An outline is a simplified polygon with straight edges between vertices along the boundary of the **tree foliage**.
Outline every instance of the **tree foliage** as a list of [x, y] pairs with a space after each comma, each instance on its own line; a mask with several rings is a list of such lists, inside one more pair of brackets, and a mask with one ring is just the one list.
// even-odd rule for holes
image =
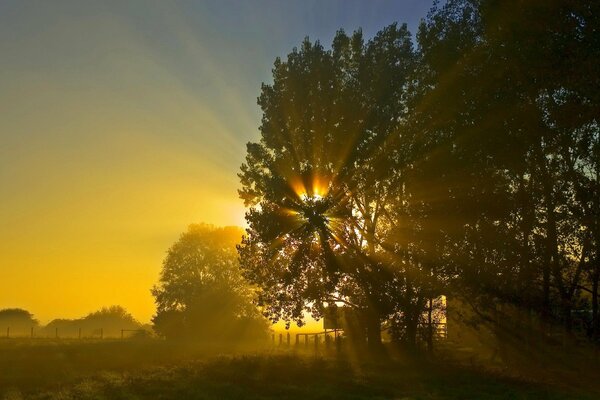
[[38, 327], [39, 323], [29, 311], [19, 308], [0, 309], [0, 328], [5, 334], [7, 327], [10, 331], [9, 334], [16, 335], [30, 335], [30, 329]]
[[159, 282], [152, 290], [157, 304], [157, 313], [153, 320], [156, 330], [164, 336], [171, 337], [219, 340], [225, 337], [232, 338], [261, 334], [265, 327], [252, 300], [255, 293], [241, 275], [237, 258], [236, 245], [241, 240], [242, 230], [235, 227], [216, 228], [209, 225], [195, 224], [190, 226], [170, 248], [164, 261]]
[[544, 318], [561, 320], [567, 329], [571, 329], [571, 310], [585, 308], [586, 297], [580, 290], [593, 292], [594, 319], [598, 324], [597, 299], [597, 277], [586, 278], [584, 271], [597, 271], [600, 262], [598, 250], [598, 197], [599, 83], [600, 37], [597, 5], [587, 2], [555, 1], [543, 2], [449, 1], [444, 7], [434, 10], [418, 34], [421, 55], [420, 76], [425, 84], [416, 97], [411, 118], [412, 128], [424, 136], [420, 168], [429, 179], [421, 179], [441, 192], [437, 209], [455, 221], [446, 228], [450, 260], [456, 264], [455, 290], [473, 299], [503, 301], [540, 313]]

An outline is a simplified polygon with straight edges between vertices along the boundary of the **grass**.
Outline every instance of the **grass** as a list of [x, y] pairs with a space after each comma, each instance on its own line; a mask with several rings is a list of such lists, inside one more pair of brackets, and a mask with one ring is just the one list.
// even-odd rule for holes
[[215, 346], [201, 348], [170, 344], [158, 341], [48, 342], [23, 341], [0, 342], [0, 399], [7, 400], [31, 399], [108, 399], [328, 399], [528, 399], [599, 399], [600, 393], [587, 385], [548, 384], [543, 382], [508, 376], [507, 372], [486, 370], [448, 361], [429, 362], [421, 358], [379, 362], [353, 362], [347, 358], [321, 357], [269, 350], [257, 351], [224, 349]]

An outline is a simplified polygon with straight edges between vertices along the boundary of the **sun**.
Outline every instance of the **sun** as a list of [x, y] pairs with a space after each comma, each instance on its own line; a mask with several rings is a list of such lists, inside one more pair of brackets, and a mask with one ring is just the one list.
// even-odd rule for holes
[[312, 178], [304, 179], [298, 177], [290, 180], [290, 187], [303, 202], [310, 201], [320, 201], [326, 198], [329, 192], [330, 179], [319, 175], [314, 175]]
[[317, 193], [313, 193], [312, 195], [307, 194], [309, 193], [304, 192], [299, 195], [301, 200], [304, 202], [311, 201], [319, 201], [323, 200], [324, 197], [321, 195]]

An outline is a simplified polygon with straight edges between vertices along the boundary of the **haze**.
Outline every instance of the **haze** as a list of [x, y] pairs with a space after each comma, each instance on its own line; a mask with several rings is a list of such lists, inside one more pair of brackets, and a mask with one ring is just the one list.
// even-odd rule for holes
[[376, 2], [334, 1], [281, 2], [277, 1], [137, 2], [35, 2], [3, 1], [0, 6], [0, 191], [0, 307], [21, 307], [32, 311], [43, 323], [57, 317], [76, 318], [105, 305], [120, 304], [145, 323], [156, 310], [149, 289], [156, 281], [166, 249], [191, 222], [204, 222], [220, 225], [243, 225], [244, 204], [237, 197], [239, 167], [244, 158], [246, 142], [257, 139], [260, 116], [256, 100], [262, 82], [268, 82], [274, 57], [285, 55], [307, 35], [328, 45], [337, 29], [353, 30], [361, 26], [367, 38], [392, 21], [407, 21], [412, 32], [432, 4], [425, 0]]

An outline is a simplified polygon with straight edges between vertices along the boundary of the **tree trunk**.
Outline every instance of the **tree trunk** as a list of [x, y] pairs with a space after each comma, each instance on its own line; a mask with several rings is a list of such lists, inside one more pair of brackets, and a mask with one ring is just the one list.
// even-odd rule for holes
[[418, 315], [412, 310], [409, 312], [407, 312], [405, 337], [405, 341], [407, 346], [410, 350], [415, 350], [417, 346], [417, 339], [418, 319]]
[[433, 301], [432, 299], [429, 299], [428, 316], [428, 326], [427, 349], [429, 353], [433, 353], [433, 339], [434, 333], [432, 317]]
[[540, 143], [538, 143], [537, 151], [541, 168], [541, 176], [542, 194], [547, 214], [546, 219], [545, 228], [546, 238], [545, 242], [546, 246], [543, 256], [543, 287], [542, 316], [548, 328], [551, 314], [550, 303], [550, 279], [552, 273], [559, 290], [562, 286], [562, 282], [558, 262], [558, 250], [556, 221], [555, 208], [553, 194], [553, 180], [549, 173], [546, 158]]
[[366, 326], [368, 347], [370, 352], [374, 354], [379, 354], [383, 352], [383, 348], [381, 332], [381, 324], [380, 317], [378, 312], [371, 308], [366, 314], [365, 319]]
[[571, 303], [567, 299], [563, 299], [563, 306], [562, 304], [564, 323], [565, 335], [565, 339], [564, 344], [569, 345], [573, 344], [572, 328], [573, 324], [572, 315], [572, 308]]
[[600, 275], [600, 266], [596, 264], [595, 268], [595, 272], [592, 277], [592, 331], [591, 336], [593, 341], [600, 341], [600, 330], [599, 309], [598, 294]]
[[549, 258], [544, 260], [543, 269], [543, 288], [542, 311], [542, 316], [544, 325], [548, 325], [550, 320], [551, 313], [550, 304], [550, 271]]

